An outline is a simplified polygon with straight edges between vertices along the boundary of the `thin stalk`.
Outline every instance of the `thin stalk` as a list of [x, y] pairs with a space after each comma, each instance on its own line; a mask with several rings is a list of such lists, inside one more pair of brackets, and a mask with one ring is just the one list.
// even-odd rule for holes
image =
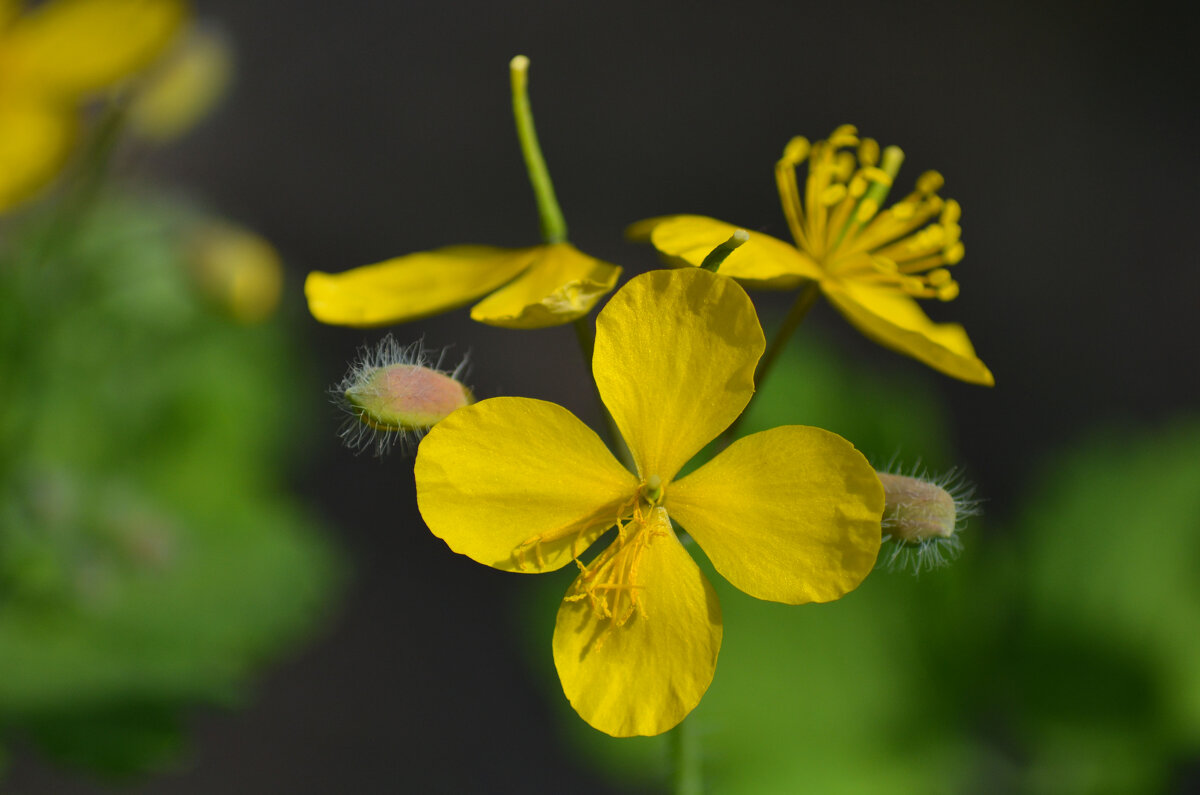
[[543, 241], [549, 244], [564, 242], [567, 238], [567, 226], [556, 197], [553, 185], [537, 137], [527, 87], [528, 80], [529, 58], [519, 54], [510, 61], [510, 71], [513, 113], [519, 142], [537, 204]]
[[[620, 432], [615, 420], [603, 402], [594, 378], [589, 378], [595, 399], [607, 426], [610, 446], [622, 463], [632, 472], [636, 474], [637, 469], [631, 453]], [[575, 320], [573, 324], [585, 367], [591, 368], [594, 349], [594, 337], [588, 322], [587, 316]]]
[[39, 267], [49, 259], [55, 250], [67, 249], [84, 223], [108, 174], [113, 152], [125, 122], [126, 105], [119, 97], [110, 102], [89, 138], [81, 160], [79, 170], [67, 192], [62, 198], [28, 263], [29, 267]]
[[672, 762], [672, 790], [675, 795], [700, 795], [703, 791], [703, 779], [699, 738], [691, 721], [686, 719], [669, 732]]
[[754, 403], [755, 398], [759, 395], [777, 359], [794, 333], [815, 303], [820, 294], [820, 289], [817, 281], [810, 281], [801, 289], [783, 322], [773, 338], [756, 369], [755, 378], [755, 392], [745, 409], [726, 431], [723, 438], [726, 444], [731, 443], [736, 437], [736, 431]]

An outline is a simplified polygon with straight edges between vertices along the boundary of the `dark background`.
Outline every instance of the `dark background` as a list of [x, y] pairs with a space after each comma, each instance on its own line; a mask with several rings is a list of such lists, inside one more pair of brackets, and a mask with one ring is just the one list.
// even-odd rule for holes
[[[226, 28], [239, 54], [238, 84], [221, 109], [190, 137], [152, 160], [155, 179], [195, 195], [274, 240], [290, 264], [288, 300], [321, 381], [335, 383], [357, 347], [383, 333], [323, 328], [304, 315], [300, 286], [308, 269], [337, 270], [451, 242], [526, 245], [537, 242], [537, 218], [511, 125], [507, 64], [514, 53], [532, 57], [531, 92], [540, 136], [576, 246], [637, 272], [655, 265], [653, 253], [620, 238], [628, 222], [663, 213], [698, 212], [787, 237], [772, 178], [773, 161], [791, 135], [819, 138], [844, 121], [907, 152], [901, 187], [930, 167], [947, 176], [946, 194], [961, 201], [967, 257], [956, 269], [963, 296], [930, 314], [963, 322], [998, 384], [987, 390], [923, 372], [949, 404], [959, 459], [1000, 517], [1041, 459], [1097, 422], [1150, 422], [1195, 407], [1200, 274], [1195, 255], [1197, 87], [1187, 68], [1196, 23], [1146, 4], [693, 2], [560, 2], [330, 3], [305, 0], [198, 1], [197, 14]], [[525, 583], [454, 556], [424, 529], [415, 510], [410, 463], [397, 456], [380, 461], [338, 448], [332, 409], [295, 477], [348, 550], [356, 573], [340, 613], [316, 643], [268, 675], [242, 712], [199, 714], [192, 767], [141, 787], [147, 793], [398, 791], [604, 791], [557, 740], [545, 694], [525, 665], [513, 607]], [[521, 394], [555, 400], [594, 422], [594, 409], [570, 329], [518, 333], [469, 323], [463, 311], [398, 329], [399, 336], [472, 353], [472, 383], [480, 395]], [[824, 305], [805, 326], [887, 370], [921, 372], [921, 365], [869, 345]], [[23, 757], [8, 780], [14, 791], [96, 791], [94, 786]], [[782, 304], [758, 294], [765, 315]]]

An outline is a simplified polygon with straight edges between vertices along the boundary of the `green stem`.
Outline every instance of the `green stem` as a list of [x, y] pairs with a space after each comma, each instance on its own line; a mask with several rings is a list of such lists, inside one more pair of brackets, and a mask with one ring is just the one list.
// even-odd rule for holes
[[[611, 448], [623, 464], [632, 472], [637, 473], [637, 469], [630, 450], [625, 442], [613, 417], [605, 405], [600, 394], [594, 378], [589, 378], [593, 391], [594, 396], [606, 423]], [[587, 316], [576, 319], [573, 324], [585, 367], [591, 368], [594, 349], [594, 337], [588, 323]]]
[[755, 400], [760, 393], [777, 359], [793, 334], [815, 303], [820, 294], [819, 283], [811, 280], [801, 289], [787, 315], [758, 364], [755, 374], [755, 392], [745, 409], [724, 433], [725, 444], [731, 443], [736, 437], [736, 431], [748, 413]]
[[543, 241], [549, 244], [564, 242], [567, 238], [567, 228], [565, 219], [557, 201], [553, 185], [537, 137], [527, 87], [530, 61], [525, 55], [517, 55], [510, 63], [510, 71], [513, 113], [520, 145], [538, 207]]
[[669, 732], [673, 770], [672, 781], [672, 790], [675, 795], [700, 795], [703, 791], [700, 744], [691, 721], [686, 719]]
[[55, 252], [68, 248], [77, 235], [94, 203], [108, 173], [113, 153], [123, 128], [126, 114], [126, 105], [119, 97], [110, 102], [89, 139], [82, 156], [79, 170], [67, 192], [62, 198], [40, 240], [35, 246], [27, 265], [36, 269], [50, 259]]

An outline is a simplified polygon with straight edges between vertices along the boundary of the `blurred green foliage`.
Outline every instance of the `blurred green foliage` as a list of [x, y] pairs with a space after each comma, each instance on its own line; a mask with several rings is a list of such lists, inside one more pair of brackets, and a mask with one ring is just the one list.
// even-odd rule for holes
[[8, 229], [0, 259], [0, 731], [5, 739], [28, 737], [62, 760], [119, 775], [168, 764], [183, 747], [181, 719], [189, 705], [236, 703], [249, 675], [268, 658], [304, 637], [325, 612], [338, 575], [337, 557], [304, 507], [285, 494], [284, 477], [293, 450], [290, 436], [317, 390], [302, 382], [283, 322], [251, 327], [234, 325], [201, 298], [187, 267], [183, 239], [199, 216], [155, 197], [110, 199], [92, 209], [85, 227], [60, 241], [48, 240], [38, 218]]
[[[858, 590], [831, 604], [793, 607], [757, 601], [727, 584], [691, 545], [722, 600], [725, 633], [715, 681], [688, 721], [700, 739], [706, 788], [717, 793], [1118, 793], [1166, 791], [1182, 765], [1200, 753], [1200, 476], [1200, 422], [1186, 421], [1163, 429], [1102, 432], [1035, 470], [1030, 493], [1013, 515], [975, 517], [964, 532], [965, 553], [959, 562], [916, 578], [877, 569]], [[950, 461], [943, 409], [923, 382], [891, 381], [810, 342], [799, 340], [773, 374], [745, 427], [747, 431], [802, 421], [846, 435], [879, 464], [898, 451], [942, 467]], [[548, 643], [557, 606], [574, 570], [527, 585], [533, 597], [521, 625], [529, 637], [528, 650], [573, 745], [614, 783], [628, 787], [660, 787], [669, 779], [668, 738], [613, 739], [592, 730], [575, 716], [557, 689]]]

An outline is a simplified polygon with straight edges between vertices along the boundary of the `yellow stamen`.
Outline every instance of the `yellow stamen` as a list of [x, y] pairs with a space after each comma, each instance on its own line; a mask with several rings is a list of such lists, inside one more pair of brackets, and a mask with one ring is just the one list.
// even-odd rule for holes
[[555, 529], [529, 537], [515, 547], [512, 554], [519, 571], [527, 571], [529, 554], [532, 553], [538, 569], [545, 567], [545, 560], [542, 550], [542, 545], [571, 539], [571, 555], [579, 567], [584, 568], [578, 557], [583, 551], [579, 544], [588, 533], [597, 529], [619, 525], [622, 517], [626, 517], [632, 512], [640, 517], [639, 496], [635, 495], [612, 511], [611, 507], [602, 508], [591, 516]]
[[[881, 149], [874, 139], [860, 139], [854, 126], [842, 125], [826, 139], [811, 144], [804, 138], [791, 139], [775, 169], [783, 207], [798, 248], [815, 260], [827, 273], [889, 287], [917, 298], [954, 299], [959, 287], [945, 268], [962, 260], [964, 249], [960, 240], [961, 207], [954, 200], [944, 200], [936, 194], [945, 181], [937, 171], [925, 171], [917, 180], [916, 189], [887, 209], [882, 207], [904, 160], [904, 152], [894, 145]], [[796, 170], [806, 157], [808, 171], [802, 203]]]
[[963, 257], [965, 253], [965, 248], [961, 242], [957, 242], [947, 249], [943, 254], [946, 264], [951, 265], [957, 264]]
[[918, 179], [916, 185], [918, 191], [923, 194], [934, 194], [944, 186], [944, 178], [939, 172], [931, 170], [923, 173]]
[[880, 151], [878, 143], [875, 139], [863, 138], [860, 143], [858, 153], [858, 159], [864, 166], [869, 167], [874, 166], [878, 163]]
[[566, 602], [586, 599], [598, 619], [609, 621], [609, 626], [596, 642], [598, 649], [609, 632], [625, 624], [636, 614], [643, 619], [647, 617], [639, 579], [641, 557], [654, 540], [671, 532], [669, 520], [662, 509], [656, 509], [650, 517], [643, 516], [640, 510], [633, 516], [618, 524], [618, 535], [611, 545], [586, 566], [581, 566], [581, 573], [565, 598]]

